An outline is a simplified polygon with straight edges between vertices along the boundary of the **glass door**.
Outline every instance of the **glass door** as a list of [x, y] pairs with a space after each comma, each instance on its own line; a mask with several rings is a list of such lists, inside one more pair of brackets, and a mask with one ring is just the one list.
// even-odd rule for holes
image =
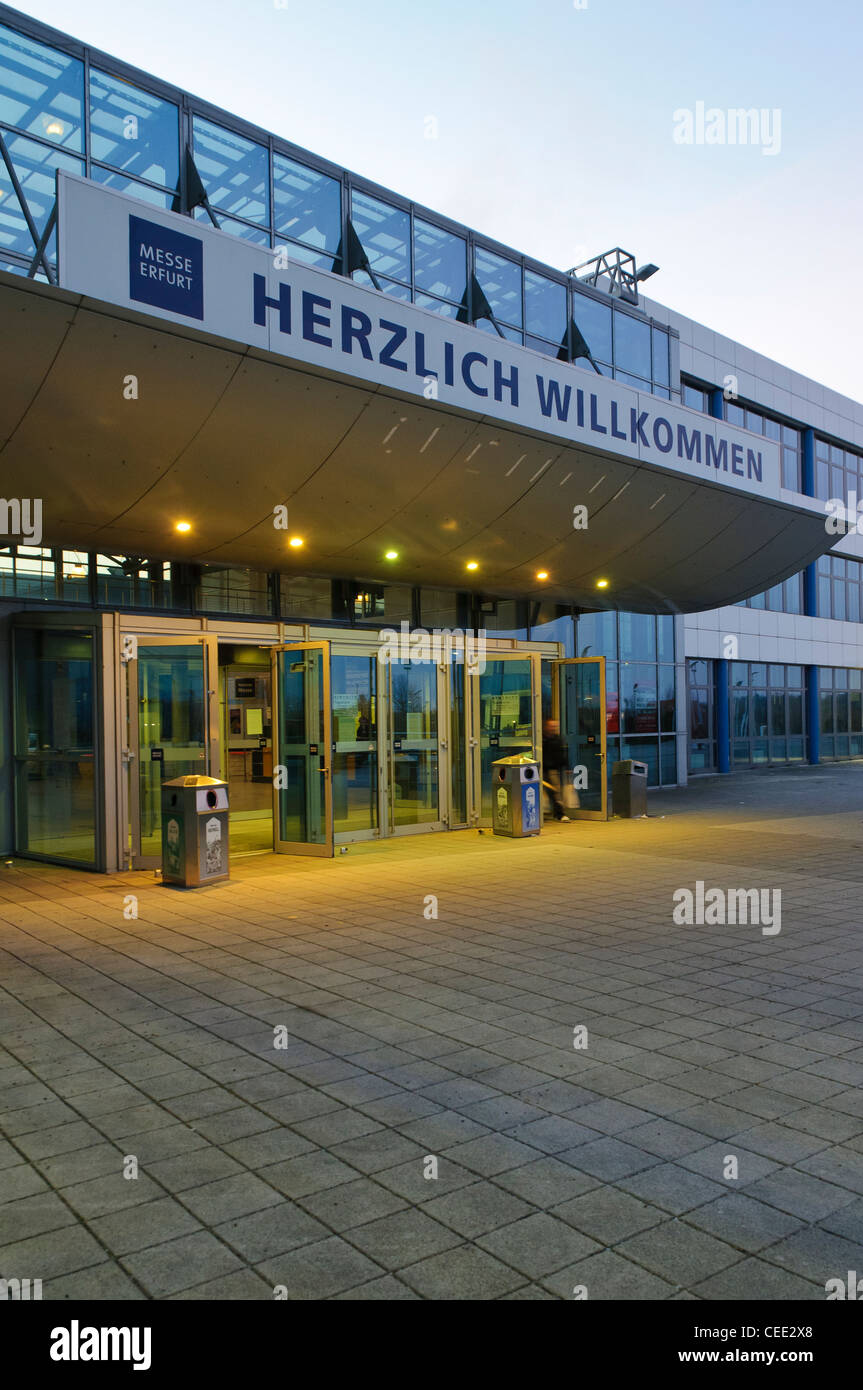
[[382, 680], [385, 685], [386, 720], [381, 750], [382, 791], [383, 801], [382, 820], [390, 835], [444, 828], [440, 804], [440, 780], [438, 718], [439, 700], [437, 664], [430, 661], [388, 660], [381, 662]]
[[131, 846], [133, 868], [151, 868], [161, 863], [161, 783], [189, 773], [219, 776], [217, 698], [217, 650], [214, 638], [161, 637], [135, 642], [134, 653], [126, 668], [129, 711]]
[[606, 700], [605, 657], [593, 657], [564, 659], [552, 663], [552, 717], [559, 725], [560, 735], [568, 745], [570, 774], [577, 806], [573, 807], [571, 795], [567, 800], [567, 815], [572, 819], [608, 820], [608, 776], [606, 746]]
[[333, 805], [331, 772], [332, 716], [330, 681], [330, 651], [328, 642], [296, 643], [273, 649], [272, 682], [274, 701], [275, 753], [273, 772], [274, 819], [274, 847], [277, 852], [321, 856], [333, 856]]
[[498, 758], [523, 753], [539, 757], [540, 659], [538, 655], [512, 652], [487, 657], [481, 670], [475, 674], [469, 671], [466, 675], [471, 691], [470, 707], [471, 713], [469, 744], [471, 795], [469, 812], [472, 824], [492, 824], [492, 765]]
[[101, 868], [99, 766], [96, 743], [98, 646], [95, 629], [33, 627], [13, 630], [15, 817], [15, 853], [64, 861], [91, 868]]

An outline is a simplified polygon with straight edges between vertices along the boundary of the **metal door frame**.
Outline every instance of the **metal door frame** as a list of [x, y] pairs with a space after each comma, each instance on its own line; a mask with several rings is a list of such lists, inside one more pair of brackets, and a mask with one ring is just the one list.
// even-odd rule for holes
[[128, 767], [128, 797], [130, 816], [130, 868], [135, 869], [157, 868], [161, 862], [161, 855], [145, 855], [141, 853], [140, 746], [139, 703], [140, 699], [138, 646], [153, 647], [202, 646], [205, 700], [203, 715], [205, 764], [205, 775], [219, 775], [220, 759], [219, 703], [218, 696], [218, 642], [214, 634], [191, 633], [182, 635], [142, 634], [124, 634], [124, 639], [134, 636], [134, 653], [122, 662], [125, 673], [125, 701], [127, 740], [122, 756]]
[[[331, 641], [322, 639], [279, 644], [271, 646], [271, 678], [274, 768], [273, 785], [273, 848], [276, 853], [318, 857], [334, 857], [332, 765], [333, 731], [331, 681]], [[278, 653], [318, 650], [322, 655], [321, 668], [322, 676], [321, 705], [323, 717], [323, 740], [319, 755], [319, 772], [324, 780], [324, 810], [325, 840], [319, 843], [279, 841], [280, 820], [275, 770], [281, 761], [281, 692], [278, 674]]]
[[[468, 826], [492, 826], [492, 818], [482, 818], [482, 776], [480, 734], [480, 685], [481, 673], [466, 666], [466, 680], [467, 688], [465, 697], [467, 770], [467, 806]], [[529, 661], [531, 692], [531, 751], [537, 760], [541, 762], [541, 652], [512, 649], [504, 651], [486, 651], [485, 661]]]
[[560, 707], [559, 668], [563, 666], [592, 665], [599, 665], [600, 687], [600, 703], [601, 719], [600, 724], [601, 746], [600, 754], [601, 770], [601, 809], [595, 810], [577, 808], [567, 812], [571, 819], [608, 821], [609, 815], [607, 748], [606, 660], [605, 655], [596, 655], [591, 657], [563, 658], [552, 661], [552, 717], [560, 722]]

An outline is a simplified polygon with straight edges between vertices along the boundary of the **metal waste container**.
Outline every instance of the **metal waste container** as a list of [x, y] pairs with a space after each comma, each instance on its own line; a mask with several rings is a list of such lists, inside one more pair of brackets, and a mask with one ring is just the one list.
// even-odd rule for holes
[[612, 767], [612, 787], [613, 811], [615, 815], [626, 818], [647, 816], [647, 763], [630, 759], [615, 762]]
[[515, 838], [538, 834], [541, 830], [541, 782], [538, 762], [529, 755], [521, 754], [499, 759], [492, 763], [492, 813], [494, 834]]
[[228, 784], [220, 779], [202, 775], [187, 775], [162, 783], [162, 881], [194, 888], [229, 878], [228, 847]]

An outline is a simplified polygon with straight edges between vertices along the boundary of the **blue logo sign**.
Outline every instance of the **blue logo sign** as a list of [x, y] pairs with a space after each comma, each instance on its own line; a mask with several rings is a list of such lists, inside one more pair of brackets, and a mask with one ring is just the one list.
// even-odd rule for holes
[[202, 240], [130, 214], [129, 223], [129, 253], [130, 299], [200, 320], [204, 318], [203, 293], [203, 245]]

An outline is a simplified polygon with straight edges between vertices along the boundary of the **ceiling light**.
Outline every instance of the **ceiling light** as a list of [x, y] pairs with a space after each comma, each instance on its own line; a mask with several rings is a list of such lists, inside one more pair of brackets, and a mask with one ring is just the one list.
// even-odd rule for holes
[[537, 573], [536, 578], [539, 580], [547, 580], [549, 576], [547, 571], [542, 570]]
[[385, 554], [385, 559], [389, 561], [393, 561], [399, 559], [399, 553], [394, 550], [388, 550]]
[[608, 587], [609, 583], [608, 579], [599, 579], [596, 583], [596, 588], [604, 589]]
[[187, 521], [178, 521], [175, 525], [176, 531], [180, 533], [187, 533], [191, 531], [191, 524]]
[[55, 119], [46, 120], [44, 128], [47, 134], [53, 136], [61, 136], [64, 132], [64, 127], [62, 123]]
[[478, 562], [474, 561], [469, 561], [466, 566], [467, 570], [472, 571], [476, 571], [479, 567]]
[[289, 541], [289, 546], [292, 548], [301, 548], [304, 543], [303, 538], [296, 536], [292, 536]]

